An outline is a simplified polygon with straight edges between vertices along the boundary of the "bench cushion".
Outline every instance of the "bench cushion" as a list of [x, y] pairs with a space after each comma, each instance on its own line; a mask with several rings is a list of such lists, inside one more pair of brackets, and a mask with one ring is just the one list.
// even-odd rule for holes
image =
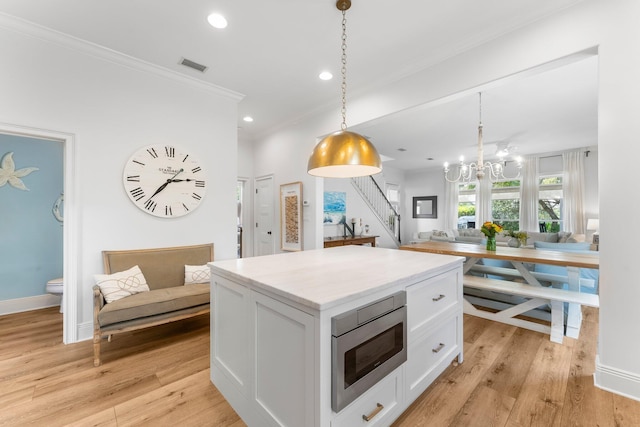
[[105, 305], [100, 311], [98, 315], [98, 319], [100, 326], [104, 326], [136, 319], [168, 313], [196, 306], [209, 304], [210, 300], [210, 285], [208, 283], [185, 286], [180, 286], [169, 288], [157, 289], [146, 292], [133, 295], [113, 302]]

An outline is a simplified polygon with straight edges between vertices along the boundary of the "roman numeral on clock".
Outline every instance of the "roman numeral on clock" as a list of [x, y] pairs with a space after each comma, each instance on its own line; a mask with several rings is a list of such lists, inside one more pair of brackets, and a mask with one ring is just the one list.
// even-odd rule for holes
[[138, 175], [130, 175], [132, 176], [127, 176], [127, 181], [130, 182], [140, 182], [140, 176]]
[[195, 182], [195, 186], [198, 187], [204, 188], [205, 186], [205, 181], [196, 180]]
[[166, 146], [165, 149], [166, 156], [171, 158], [175, 157], [175, 149], [174, 147]]
[[194, 168], [192, 169], [192, 173], [196, 173], [202, 170], [201, 169], [200, 167], [199, 167]]
[[170, 216], [173, 215], [171, 206], [166, 205], [165, 208], [165, 214], [166, 216]]
[[150, 210], [148, 211], [154, 212], [157, 205], [157, 203], [152, 199], [148, 200], [147, 200], [144, 205], [145, 209]]
[[188, 213], [189, 209], [184, 203], [182, 204], [185, 210], [186, 211], [187, 211]]
[[130, 193], [135, 200], [137, 201], [143, 198], [144, 198], [145, 194], [143, 190], [139, 187], [137, 187], [131, 190], [130, 189]]
[[202, 198], [199, 194], [195, 193], [192, 193], [192, 197], [197, 200], [201, 200]]

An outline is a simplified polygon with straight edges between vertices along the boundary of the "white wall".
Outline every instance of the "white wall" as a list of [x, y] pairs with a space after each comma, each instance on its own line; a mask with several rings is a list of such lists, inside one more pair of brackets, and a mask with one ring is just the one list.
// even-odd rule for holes
[[[46, 129], [71, 134], [74, 141], [73, 164], [66, 164], [64, 168], [72, 168], [73, 182], [64, 183], [74, 196], [65, 207], [65, 216], [74, 217], [72, 222], [65, 221], [65, 227], [72, 227], [74, 239], [64, 244], [73, 247], [74, 260], [65, 260], [65, 267], [72, 266], [75, 271], [64, 273], [76, 277], [78, 310], [77, 317], [79, 339], [88, 339], [92, 331], [92, 298], [93, 274], [102, 272], [101, 250], [110, 249], [147, 248], [214, 242], [216, 259], [235, 258], [236, 212], [235, 193], [237, 173], [236, 150], [236, 112], [239, 95], [144, 66], [110, 53], [106, 58], [100, 50], [2, 18], [0, 22], [0, 51], [3, 57], [0, 72], [0, 122], [31, 128]], [[175, 219], [160, 219], [144, 213], [133, 205], [125, 193], [122, 181], [123, 166], [131, 154], [141, 146], [164, 143], [182, 145], [201, 157], [207, 176], [207, 194], [199, 208], [188, 215]]]
[[[403, 242], [408, 244], [412, 239], [414, 233], [422, 231], [444, 230], [444, 183], [443, 172], [440, 170], [430, 170], [428, 171], [414, 171], [406, 173], [405, 186], [405, 192], [404, 217]], [[422, 197], [424, 196], [437, 196], [437, 218], [413, 218], [413, 197]]]
[[[599, 133], [598, 137], [601, 240], [600, 335], [596, 378], [598, 385], [640, 399], [640, 331], [632, 326], [640, 323], [640, 311], [636, 309], [640, 294], [635, 268], [635, 242], [621, 233], [613, 233], [614, 226], [628, 223], [628, 212], [636, 212], [640, 206], [640, 198], [620, 196], [620, 184], [628, 181], [628, 170], [634, 170], [634, 160], [640, 157], [640, 148], [633, 138], [640, 133], [640, 123], [636, 116], [640, 108], [640, 85], [636, 84], [640, 71], [640, 56], [633, 54], [640, 32], [637, 22], [640, 15], [640, 3], [635, 0], [586, 0], [571, 8], [452, 58], [380, 89], [349, 100], [349, 123], [356, 124], [460, 92], [473, 93], [479, 86], [496, 80], [581, 51], [597, 49], [599, 54]], [[268, 147], [277, 147], [280, 153], [288, 153], [288, 168], [303, 177], [307, 158], [318, 136], [333, 131], [336, 126], [335, 111], [274, 133], [264, 140], [260, 168], [274, 170], [284, 162], [268, 157], [265, 152]], [[305, 245], [310, 237], [308, 232], [310, 223], [318, 230], [312, 237], [321, 237], [321, 206], [315, 206], [315, 216], [305, 223]], [[322, 193], [322, 183], [306, 192]], [[306, 186], [312, 186], [314, 181], [306, 179]]]

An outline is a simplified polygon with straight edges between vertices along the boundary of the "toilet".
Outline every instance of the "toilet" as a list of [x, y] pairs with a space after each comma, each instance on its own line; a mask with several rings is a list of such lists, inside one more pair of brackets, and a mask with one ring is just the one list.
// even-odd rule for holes
[[63, 313], [64, 304], [63, 289], [63, 278], [56, 278], [58, 279], [53, 279], [47, 282], [46, 287], [46, 292], [50, 294], [58, 295], [61, 297], [60, 308], [60, 313]]

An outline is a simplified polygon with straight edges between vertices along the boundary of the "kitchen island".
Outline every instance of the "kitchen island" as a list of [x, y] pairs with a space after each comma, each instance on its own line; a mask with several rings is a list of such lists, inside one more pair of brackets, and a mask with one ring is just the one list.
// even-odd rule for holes
[[[397, 418], [444, 370], [454, 358], [462, 359], [462, 257], [357, 246], [356, 245], [215, 262], [211, 262], [211, 380], [248, 426], [318, 426], [388, 425]], [[337, 413], [332, 409], [332, 318], [367, 304], [384, 299], [398, 292], [406, 292], [406, 329], [407, 360]]]

